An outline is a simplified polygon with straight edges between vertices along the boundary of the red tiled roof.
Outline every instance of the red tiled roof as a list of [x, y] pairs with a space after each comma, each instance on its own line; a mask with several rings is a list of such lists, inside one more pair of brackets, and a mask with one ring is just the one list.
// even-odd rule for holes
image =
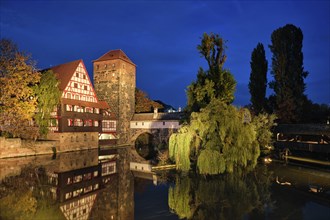
[[93, 61], [93, 62], [104, 61], [109, 60], [120, 59], [127, 62], [132, 64], [135, 65], [122, 50], [118, 49], [116, 50], [111, 50], [103, 55], [99, 58], [98, 59]]
[[110, 107], [106, 101], [99, 101], [99, 103], [102, 109], [110, 109]]
[[60, 82], [59, 88], [62, 92], [66, 87], [71, 78], [78, 66], [80, 62], [84, 62], [81, 60], [82, 59], [58, 65], [50, 68], [56, 75], [56, 76]]

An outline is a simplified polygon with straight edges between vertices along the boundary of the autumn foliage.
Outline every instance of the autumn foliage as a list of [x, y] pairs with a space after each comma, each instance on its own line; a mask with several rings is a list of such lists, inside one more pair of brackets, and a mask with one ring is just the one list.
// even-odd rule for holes
[[163, 107], [161, 104], [150, 99], [147, 94], [143, 91], [137, 88], [136, 87], [135, 94], [135, 112], [137, 113], [152, 112], [154, 108], [162, 109]]

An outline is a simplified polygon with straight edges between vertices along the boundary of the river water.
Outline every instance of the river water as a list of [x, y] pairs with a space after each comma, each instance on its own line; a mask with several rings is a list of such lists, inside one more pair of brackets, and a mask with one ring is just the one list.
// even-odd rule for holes
[[174, 172], [162, 172], [155, 175], [135, 172], [130, 171], [128, 155], [125, 149], [106, 153], [100, 156], [97, 150], [92, 150], [59, 154], [55, 156], [45, 156], [5, 159], [0, 160], [0, 219], [117, 219], [121, 220], [140, 219], [205, 219], [210, 220], [231, 219], [330, 219], [330, 175], [329, 170], [320, 170], [279, 163], [261, 164], [257, 166], [254, 172], [248, 174], [232, 175], [225, 175], [211, 178], [201, 177], [192, 174], [178, 175]]

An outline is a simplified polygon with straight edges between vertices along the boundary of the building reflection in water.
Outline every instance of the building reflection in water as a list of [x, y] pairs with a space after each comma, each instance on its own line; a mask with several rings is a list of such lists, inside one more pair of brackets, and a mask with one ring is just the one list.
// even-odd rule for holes
[[[125, 150], [114, 152], [111, 154], [100, 156], [97, 150], [83, 151], [59, 154], [55, 160], [46, 160], [39, 163], [44, 165], [37, 164], [33, 161], [30, 161], [28, 169], [22, 167], [22, 171], [29, 172], [21, 175], [29, 176], [30, 187], [38, 203], [43, 201], [38, 201], [38, 198], [48, 198], [47, 202], [51, 208], [57, 207], [56, 218], [71, 219], [134, 219], [134, 186], [132, 177], [130, 177], [129, 165], [125, 164], [127, 160], [119, 159], [126, 156]], [[22, 179], [16, 175], [15, 177], [10, 177], [12, 182], [13, 178]], [[38, 209], [34, 214], [38, 215]], [[2, 181], [6, 181], [5, 177]], [[63, 214], [58, 213], [59, 211]]]

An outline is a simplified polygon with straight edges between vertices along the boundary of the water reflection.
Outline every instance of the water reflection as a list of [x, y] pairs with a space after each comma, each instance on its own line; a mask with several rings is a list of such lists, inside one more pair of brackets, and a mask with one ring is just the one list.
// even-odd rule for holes
[[228, 175], [210, 178], [192, 177], [187, 176], [183, 177], [176, 176], [175, 185], [170, 187], [169, 192], [169, 206], [180, 218], [195, 219], [212, 219], [216, 220], [221, 219], [241, 219], [248, 214], [254, 217], [261, 217], [265, 216], [265, 207], [271, 207], [270, 192], [271, 176], [269, 171], [264, 167], [258, 167], [259, 171], [253, 174], [245, 175]]
[[[171, 210], [178, 215], [180, 219], [288, 219], [330, 219], [330, 173], [305, 168], [285, 166], [281, 164], [271, 165], [267, 166], [258, 165], [254, 172], [244, 175], [227, 175], [216, 177], [208, 178], [192, 176], [176, 176], [175, 182], [169, 187], [168, 203]], [[317, 208], [318, 212], [314, 213]]]
[[317, 170], [271, 163], [266, 165], [259, 165], [254, 172], [248, 174], [230, 175], [208, 178], [191, 175], [181, 176], [174, 173], [162, 173], [157, 175], [157, 184], [155, 184], [155, 178], [130, 171], [130, 163], [128, 150], [118, 148], [99, 155], [98, 151], [93, 150], [60, 154], [55, 157], [45, 156], [19, 158], [0, 160], [0, 219], [117, 219], [121, 220], [140, 219], [273, 219], [330, 219], [330, 173]]
[[[121, 158], [126, 156], [124, 151], [119, 151], [115, 154], [99, 157], [97, 150], [60, 154], [54, 160], [48, 157], [36, 158], [22, 158], [26, 161], [19, 166], [15, 163], [17, 159], [1, 161], [1, 170], [4, 170], [5, 175], [1, 176], [0, 200], [1, 214], [1, 219], [134, 219], [134, 207], [132, 177], [129, 170], [129, 165], [126, 165]], [[10, 167], [15, 168], [15, 173], [10, 172]]]

